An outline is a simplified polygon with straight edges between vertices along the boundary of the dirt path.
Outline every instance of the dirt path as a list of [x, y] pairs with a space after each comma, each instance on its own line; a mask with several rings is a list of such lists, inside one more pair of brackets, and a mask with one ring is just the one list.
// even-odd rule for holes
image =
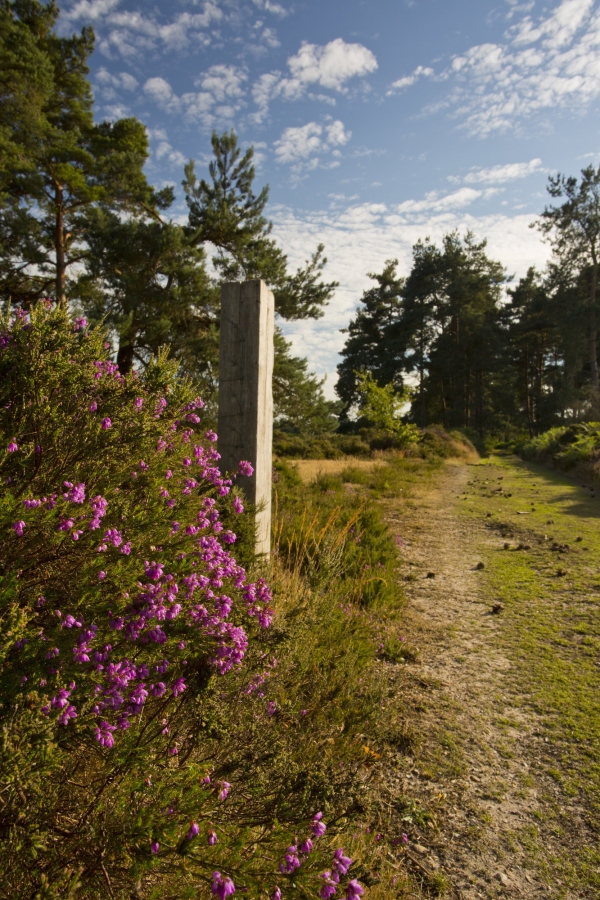
[[[407, 640], [419, 648], [418, 664], [409, 668], [415, 689], [409, 719], [421, 742], [401, 771], [403, 794], [416, 800], [415, 811], [406, 816], [407, 854], [417, 868], [437, 874], [438, 891], [462, 898], [519, 897], [600, 897], [600, 888], [595, 888], [594, 857], [598, 836], [589, 806], [576, 790], [567, 790], [553, 733], [549, 731], [547, 710], [533, 695], [529, 663], [518, 647], [519, 632], [535, 612], [525, 597], [523, 608], [492, 610], [495, 602], [504, 602], [501, 576], [491, 577], [497, 560], [506, 560], [502, 540], [510, 534], [514, 546], [527, 510], [515, 511], [506, 523], [506, 509], [483, 512], [489, 496], [488, 479], [504, 477], [499, 469], [450, 464], [433, 489], [422, 493], [408, 509], [390, 507], [389, 520], [403, 544], [405, 589], [409, 600]], [[591, 853], [589, 881], [570, 861], [573, 855]], [[526, 571], [536, 576], [549, 559], [544, 546]], [[430, 828], [418, 808], [433, 811], [436, 827]], [[529, 530], [524, 540], [541, 542]], [[522, 564], [524, 553], [514, 554], [514, 561]], [[515, 496], [516, 503], [524, 504], [524, 497]]]

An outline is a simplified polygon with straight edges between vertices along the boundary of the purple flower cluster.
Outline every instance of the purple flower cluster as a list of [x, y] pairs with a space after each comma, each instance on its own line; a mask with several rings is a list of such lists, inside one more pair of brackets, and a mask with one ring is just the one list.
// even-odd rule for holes
[[220, 900], [226, 900], [227, 897], [235, 893], [236, 889], [234, 883], [231, 878], [222, 876], [220, 872], [216, 871], [212, 873], [212, 893], [217, 896]]

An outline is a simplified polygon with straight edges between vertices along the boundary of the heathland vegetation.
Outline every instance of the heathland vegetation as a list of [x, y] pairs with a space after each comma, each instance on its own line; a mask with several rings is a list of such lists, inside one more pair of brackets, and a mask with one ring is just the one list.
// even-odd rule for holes
[[[406, 671], [419, 653], [408, 639], [400, 557], [405, 545], [385, 521], [393, 504], [407, 506], [449, 457], [474, 461], [487, 441], [521, 441], [522, 452], [559, 465], [596, 457], [599, 401], [596, 326], [600, 172], [588, 169], [577, 179], [551, 178], [549, 192], [563, 204], [544, 210], [539, 225], [553, 242], [555, 259], [546, 273], [531, 272], [515, 286], [474, 236], [447, 235], [440, 248], [426, 240], [415, 245], [412, 271], [403, 279], [390, 260], [349, 326], [335, 402], [325, 399], [321, 384], [277, 330], [274, 391], [277, 426], [272, 559], [255, 559], [253, 513], [242, 494], [247, 461], [234, 473], [221, 473], [214, 429], [218, 381], [219, 291], [224, 279], [262, 278], [274, 291], [279, 319], [320, 317], [337, 284], [325, 281], [322, 245], [293, 273], [265, 215], [269, 189], [254, 190], [253, 151], [241, 152], [235, 133], [215, 134], [208, 178], [199, 180], [190, 161], [182, 182], [189, 215], [184, 225], [170, 219], [175, 192], [150, 186], [143, 170], [148, 154], [146, 128], [134, 118], [96, 123], [87, 64], [95, 42], [91, 28], [69, 38], [56, 35], [57, 7], [34, 0], [0, 0], [0, 479], [0, 847], [1, 895], [30, 900], [163, 900], [243, 894], [252, 898], [386, 898], [443, 893], [445, 875], [418, 862], [424, 835], [439, 834], [442, 799], [421, 805], [392, 773], [416, 754], [421, 738], [409, 721]], [[346, 461], [304, 484], [283, 457], [378, 457], [379, 466]]]

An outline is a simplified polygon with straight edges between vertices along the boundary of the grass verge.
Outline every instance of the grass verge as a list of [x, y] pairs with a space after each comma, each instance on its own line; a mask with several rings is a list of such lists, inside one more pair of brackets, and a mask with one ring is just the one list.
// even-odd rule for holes
[[437, 460], [391, 458], [374, 468], [350, 465], [335, 473], [321, 473], [309, 484], [303, 483], [294, 467], [278, 463], [275, 499], [274, 552], [268, 576], [278, 598], [274, 633], [281, 646], [276, 703], [279, 710], [289, 711], [289, 720], [298, 721], [306, 710], [311, 732], [297, 734], [293, 753], [305, 761], [307, 753], [333, 783], [325, 801], [328, 820], [334, 824], [335, 838], [355, 860], [355, 876], [369, 888], [368, 897], [374, 899], [441, 895], [446, 887], [436, 873], [415, 870], [406, 857], [403, 834], [415, 816], [424, 827], [433, 827], [433, 817], [390, 783], [390, 772], [397, 770], [400, 758], [410, 754], [419, 736], [411, 731], [404, 702], [405, 668], [417, 653], [403, 638], [405, 600], [399, 579], [399, 547], [385, 523], [386, 506], [393, 501], [396, 509], [410, 502], [414, 487], [433, 476], [440, 464]]
[[[507, 676], [529, 700], [530, 708], [539, 723], [539, 754], [535, 765], [557, 785], [547, 798], [554, 836], [565, 847], [548, 860], [548, 877], [561, 878], [573, 889], [588, 891], [584, 896], [595, 896], [600, 886], [600, 589], [598, 558], [600, 553], [599, 502], [589, 491], [538, 465], [506, 457], [494, 457], [474, 469], [462, 509], [465, 516], [484, 519], [491, 536], [480, 548], [486, 562], [485, 579], [490, 597], [505, 604], [500, 633], [501, 646], [514, 665]], [[540, 853], [536, 842], [529, 836], [532, 854]], [[573, 852], [573, 831], [577, 827], [577, 853]]]

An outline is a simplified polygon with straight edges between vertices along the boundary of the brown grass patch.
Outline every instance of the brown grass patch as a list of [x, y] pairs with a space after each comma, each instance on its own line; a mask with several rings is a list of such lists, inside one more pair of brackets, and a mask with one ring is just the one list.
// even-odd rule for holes
[[309, 483], [315, 480], [321, 475], [336, 475], [348, 468], [357, 468], [367, 470], [371, 470], [378, 466], [385, 465], [385, 460], [381, 458], [368, 460], [351, 457], [345, 457], [341, 459], [331, 460], [298, 460], [290, 461], [290, 466], [295, 467], [300, 477], [304, 483]]

